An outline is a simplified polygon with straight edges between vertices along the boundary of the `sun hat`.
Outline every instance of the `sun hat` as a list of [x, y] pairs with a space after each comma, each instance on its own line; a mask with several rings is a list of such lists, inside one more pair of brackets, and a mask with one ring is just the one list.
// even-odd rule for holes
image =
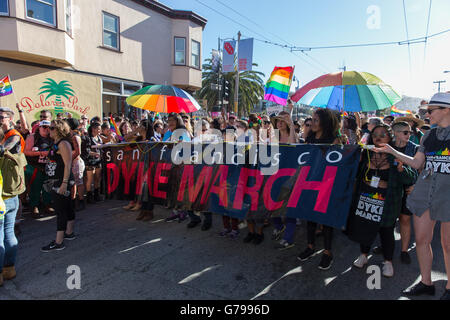
[[421, 106], [420, 109], [425, 109], [429, 106], [434, 106], [445, 107], [450, 108], [450, 92], [445, 92], [441, 93], [438, 93], [434, 94], [429, 103]]
[[415, 123], [417, 127], [420, 127], [426, 123], [421, 119], [418, 118], [411, 114], [409, 114], [405, 116], [397, 117], [394, 121], [394, 123], [401, 122], [399, 121], [404, 121], [406, 122], [411, 121]]

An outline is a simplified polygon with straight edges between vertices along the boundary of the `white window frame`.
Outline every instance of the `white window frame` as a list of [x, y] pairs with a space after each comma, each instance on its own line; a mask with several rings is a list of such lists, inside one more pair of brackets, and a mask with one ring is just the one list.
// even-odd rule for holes
[[39, 2], [43, 4], [48, 5], [53, 7], [53, 23], [49, 23], [43, 20], [41, 20], [31, 17], [28, 16], [28, 10], [27, 6], [28, 0], [24, 0], [25, 2], [25, 15], [27, 19], [38, 22], [39, 23], [51, 26], [56, 27], [56, 18], [57, 20], [56, 11], [56, 6], [57, 0], [53, 0], [53, 5], [48, 4], [46, 1], [42, 0], [30, 0], [32, 1]]
[[5, 0], [6, 2], [6, 12], [1, 12], [0, 10], [0, 16], [9, 16], [9, 0]]
[[[120, 17], [114, 15], [103, 11], [102, 14], [102, 42], [104, 47], [110, 48], [116, 50], [120, 50]], [[105, 30], [110, 33], [113, 34], [114, 34], [114, 32], [110, 30], [106, 30], [105, 27], [105, 16], [108, 16], [113, 18], [116, 20], [116, 24], [117, 32], [116, 30], [117, 47], [115, 47], [105, 44], [104, 40]]]
[[[65, 0], [65, 20], [66, 28], [65, 28], [67, 33], [72, 36], [73, 31], [72, 16], [72, 0]], [[70, 22], [68, 24], [68, 17]], [[69, 25], [70, 23], [70, 27], [69, 29]]]
[[[187, 65], [186, 56], [186, 38], [182, 37], [176, 37], [175, 35], [174, 40], [174, 63], [175, 65], [179, 65], [186, 66]], [[177, 52], [181, 52], [181, 50], [177, 50], [176, 47], [177, 38], [178, 39], [180, 39], [184, 41], [184, 51], [183, 49], [184, 57], [184, 63], [177, 63], [176, 58], [176, 54]]]
[[[201, 43], [198, 41], [191, 39], [191, 65], [192, 67], [200, 69], [201, 63]], [[198, 44], [198, 58], [199, 64], [198, 66], [194, 65], [194, 63], [195, 59], [193, 59], [194, 53], [193, 54], [194, 44]]]

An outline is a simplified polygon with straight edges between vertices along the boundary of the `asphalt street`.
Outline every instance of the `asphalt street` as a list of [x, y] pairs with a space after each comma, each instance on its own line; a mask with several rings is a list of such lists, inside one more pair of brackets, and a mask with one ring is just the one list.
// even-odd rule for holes
[[[168, 223], [164, 221], [170, 212], [156, 205], [154, 219], [149, 222], [136, 221], [136, 213], [123, 210], [126, 201], [110, 200], [89, 206], [85, 211], [77, 213], [76, 228], [77, 239], [66, 242], [66, 250], [47, 253], [40, 252], [40, 248], [54, 239], [56, 227], [55, 217], [49, 216], [35, 221], [25, 214], [21, 225], [22, 233], [19, 237], [19, 248], [16, 266], [18, 276], [0, 287], [0, 299], [44, 299], [57, 300], [89, 299], [216, 300], [301, 300], [305, 299], [348, 300], [388, 300], [405, 299], [399, 293], [419, 280], [419, 269], [413, 244], [411, 251], [412, 265], [400, 264], [400, 235], [396, 234], [395, 274], [393, 278], [381, 278], [381, 289], [368, 290], [367, 281], [370, 275], [363, 269], [352, 268], [352, 262], [359, 256], [359, 245], [350, 241], [341, 231], [336, 230], [333, 244], [334, 262], [330, 270], [322, 271], [317, 268], [320, 261], [320, 253], [305, 262], [297, 261], [297, 254], [306, 247], [306, 222], [297, 225], [295, 247], [284, 251], [274, 249], [275, 242], [270, 239], [272, 227], [265, 228], [265, 241], [259, 245], [242, 243], [248, 229], [244, 225], [237, 240], [219, 237], [218, 233], [222, 230], [222, 218], [217, 215], [213, 215], [213, 228], [202, 232], [199, 226], [194, 229], [186, 229], [188, 221]], [[436, 226], [433, 244], [434, 255], [433, 276], [437, 289], [435, 297], [422, 297], [419, 299], [436, 300], [442, 295], [446, 281], [440, 238], [439, 226]], [[69, 289], [66, 282], [72, 273], [67, 273], [68, 266], [78, 266], [81, 272], [80, 289]], [[372, 255], [368, 264], [382, 266], [382, 256]], [[322, 250], [323, 240], [318, 237], [317, 248]]]

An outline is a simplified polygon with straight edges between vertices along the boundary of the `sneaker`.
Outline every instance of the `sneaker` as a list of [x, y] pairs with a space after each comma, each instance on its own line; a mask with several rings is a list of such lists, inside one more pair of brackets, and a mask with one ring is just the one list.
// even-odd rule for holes
[[224, 237], [226, 237], [231, 231], [231, 229], [224, 229], [223, 231], [219, 233], [219, 236]]
[[253, 239], [253, 244], [258, 245], [262, 243], [264, 239], [264, 235], [263, 233], [261, 234], [255, 234], [255, 237]]
[[281, 251], [281, 250], [285, 250], [293, 247], [296, 245], [294, 243], [290, 243], [283, 239], [274, 247], [277, 249]]
[[190, 228], [194, 228], [199, 224], [200, 224], [201, 221], [191, 221], [187, 224], [187, 228], [192, 229]]
[[285, 230], [286, 226], [284, 224], [282, 228], [282, 229], [279, 230], [275, 228], [272, 233], [272, 240], [278, 241], [279, 240], [280, 240], [282, 235]]
[[297, 258], [297, 259], [301, 261], [305, 261], [309, 259], [315, 252], [314, 249], [312, 249], [308, 246], [302, 253], [301, 252]]
[[178, 218], [178, 222], [180, 223], [187, 219], [188, 217], [187, 213], [183, 211], [181, 212], [180, 213]]
[[410, 256], [408, 252], [401, 252], [401, 254], [400, 258], [402, 263], [405, 264], [411, 264], [411, 260]]
[[245, 238], [243, 240], [244, 243], [248, 243], [253, 241], [253, 240], [256, 236], [256, 234], [252, 233], [249, 232]]
[[64, 233], [64, 239], [67, 240], [75, 240], [76, 238], [76, 236], [73, 231], [72, 234], [69, 235], [69, 234]]
[[382, 248], [381, 246], [377, 246], [373, 248], [373, 253], [376, 254], [381, 254], [383, 253]]
[[440, 299], [441, 300], [447, 301], [450, 300], [450, 289], [446, 289]]
[[409, 296], [417, 296], [426, 294], [429, 295], [435, 295], [435, 288], [434, 284], [430, 286], [423, 284], [420, 280], [420, 282], [408, 290], [408, 289], [402, 291], [402, 295]]
[[321, 270], [326, 270], [330, 269], [333, 262], [333, 257], [334, 256], [323, 253], [322, 258], [318, 267]]
[[383, 265], [382, 272], [383, 276], [388, 277], [393, 277], [394, 275], [394, 271], [392, 263], [387, 261], [383, 263]]
[[234, 240], [235, 238], [236, 240], [239, 234], [239, 230], [232, 230], [228, 235], [229, 238]]
[[353, 265], [356, 267], [361, 269], [362, 268], [368, 263], [368, 259], [366, 255], [362, 254], [358, 257], [358, 259], [353, 262]]
[[58, 244], [54, 241], [53, 241], [48, 245], [46, 246], [41, 248], [41, 251], [44, 252], [59, 251], [65, 249], [65, 247], [64, 242], [60, 244]]
[[210, 229], [212, 225], [211, 223], [205, 223], [205, 221], [202, 225], [201, 229], [202, 231], [206, 231]]
[[174, 210], [171, 215], [167, 218], [164, 220], [167, 222], [171, 222], [179, 218], [179, 214], [178, 212]]

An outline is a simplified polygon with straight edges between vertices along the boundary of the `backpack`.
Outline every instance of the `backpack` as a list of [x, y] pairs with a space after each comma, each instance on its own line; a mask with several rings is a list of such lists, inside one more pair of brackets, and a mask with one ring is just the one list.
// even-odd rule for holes
[[3, 157], [0, 157], [0, 171], [3, 178], [3, 190], [2, 197], [4, 198], [13, 197], [21, 194], [26, 191], [26, 185], [24, 169], [27, 163], [24, 153], [13, 154], [5, 150]]

